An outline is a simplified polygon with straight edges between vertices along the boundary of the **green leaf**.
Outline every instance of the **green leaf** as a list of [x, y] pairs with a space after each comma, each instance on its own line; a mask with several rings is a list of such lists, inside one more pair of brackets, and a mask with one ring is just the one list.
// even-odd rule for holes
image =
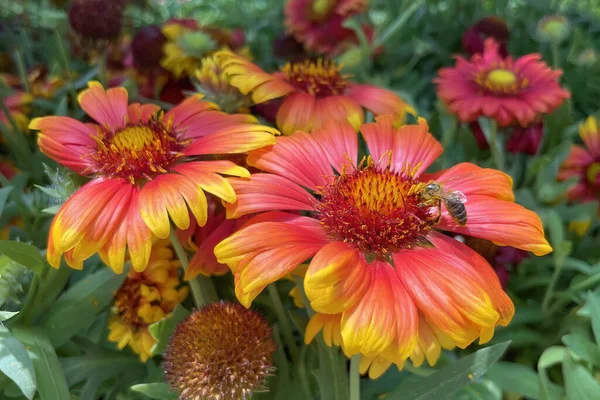
[[171, 391], [170, 386], [166, 383], [160, 382], [158, 383], [150, 383], [138, 384], [131, 386], [131, 390], [143, 394], [149, 398], [153, 399], [164, 400], [178, 399], [178, 395]]
[[53, 347], [50, 341], [41, 328], [19, 328], [14, 328], [14, 335], [27, 347], [32, 359], [36, 377], [38, 392], [41, 400], [63, 400], [71, 398], [63, 370]]
[[0, 325], [0, 371], [13, 381], [20, 389], [27, 399], [31, 400], [36, 392], [36, 381], [33, 363], [27, 351], [21, 342], [14, 337], [4, 326]]
[[562, 342], [568, 347], [572, 354], [577, 359], [584, 360], [589, 363], [600, 367], [600, 351], [596, 345], [587, 338], [581, 334], [575, 333], [570, 333], [562, 337]]
[[156, 340], [156, 342], [150, 351], [154, 355], [163, 353], [171, 335], [178, 324], [191, 313], [180, 304], [178, 304], [169, 317], [154, 323], [149, 326], [149, 330], [151, 334]]
[[537, 374], [533, 369], [520, 364], [505, 362], [499, 362], [491, 367], [486, 375], [490, 379], [503, 389], [508, 392], [519, 394], [529, 398], [536, 399], [540, 398], [539, 378]]
[[565, 356], [563, 362], [563, 373], [565, 380], [565, 385], [567, 397], [568, 399], [577, 400], [595, 400], [600, 399], [600, 383], [598, 383], [586, 368], [574, 362], [570, 356]]
[[18, 311], [16, 312], [4, 311], [0, 311], [0, 322], [6, 321], [8, 320], [19, 313]]
[[323, 341], [321, 337], [317, 337], [317, 341], [319, 361], [319, 368], [313, 371], [313, 374], [316, 378], [319, 390], [318, 391], [322, 399], [341, 400], [345, 400], [349, 398], [348, 388], [349, 388], [346, 359], [341, 353], [339, 349], [335, 347], [328, 347]]
[[3, 210], [9, 195], [13, 189], [12, 185], [7, 187], [1, 188], [0, 189], [0, 215], [1, 217], [2, 213]]
[[592, 329], [596, 342], [596, 343], [600, 348], [600, 299], [598, 299], [597, 295], [591, 292], [590, 291], [588, 298], [588, 307], [589, 307]]
[[416, 382], [408, 382], [397, 387], [396, 390], [389, 395], [385, 400], [399, 400], [404, 399], [419, 400], [447, 398], [450, 395], [463, 387], [469, 384], [475, 379], [482, 376], [502, 355], [510, 344], [510, 341], [508, 341], [481, 349], [476, 352], [461, 359], [439, 370], [435, 373]]
[[85, 351], [85, 355], [63, 358], [60, 359], [69, 387], [84, 382], [84, 388], [85, 398], [95, 399], [99, 397], [97, 393], [98, 389], [107, 381], [112, 380], [111, 384], [106, 386], [114, 386], [114, 381], [122, 377], [125, 373], [138, 372], [141, 377], [145, 371], [145, 367], [138, 358], [124, 352], [110, 350], [101, 346], [97, 346], [90, 343], [87, 343], [82, 346]]
[[104, 268], [80, 280], [61, 296], [57, 300], [48, 311], [44, 326], [46, 333], [56, 348], [65, 343], [76, 334], [90, 326], [98, 314], [102, 311], [111, 303], [114, 293], [121, 285], [127, 273], [116, 274], [108, 268]]
[[553, 346], [548, 348], [543, 352], [538, 361], [538, 369], [540, 380], [541, 398], [547, 400], [559, 400], [563, 398], [563, 390], [552, 383], [547, 376], [546, 369], [563, 362], [563, 359], [568, 355], [568, 351], [565, 347], [557, 346]]
[[2, 253], [14, 261], [31, 269], [38, 274], [42, 272], [45, 266], [44, 261], [41, 256], [39, 250], [35, 247], [26, 243], [10, 240], [0, 241], [0, 253]]

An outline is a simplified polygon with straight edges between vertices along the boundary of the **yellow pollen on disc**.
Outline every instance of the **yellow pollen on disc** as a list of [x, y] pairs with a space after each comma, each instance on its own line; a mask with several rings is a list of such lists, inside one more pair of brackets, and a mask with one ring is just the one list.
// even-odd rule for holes
[[596, 162], [597, 163], [592, 163], [588, 168], [587, 170], [586, 177], [589, 183], [595, 184], [597, 182], [597, 178], [600, 173], [600, 163]]
[[152, 144], [155, 139], [155, 135], [152, 129], [146, 126], [133, 126], [125, 129], [114, 136], [112, 143], [120, 150], [128, 150], [139, 151]]
[[281, 70], [287, 77], [288, 82], [298, 90], [308, 93], [317, 97], [323, 97], [342, 94], [347, 86], [347, 76], [341, 74], [341, 67], [331, 60], [318, 59], [317, 61], [307, 60], [303, 62], [286, 64]]
[[516, 75], [512, 71], [504, 69], [496, 69], [489, 72], [487, 77], [488, 81], [494, 85], [501, 86], [511, 86], [515, 84], [517, 80]]
[[330, 13], [332, 9], [335, 4], [335, 1], [327, 0], [314, 0], [311, 7], [311, 19], [314, 21], [321, 21], [325, 19]]

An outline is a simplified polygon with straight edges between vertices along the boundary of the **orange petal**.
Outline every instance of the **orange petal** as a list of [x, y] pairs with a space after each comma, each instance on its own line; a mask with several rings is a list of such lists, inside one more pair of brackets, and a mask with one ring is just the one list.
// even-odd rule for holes
[[146, 104], [142, 105], [139, 103], [133, 103], [128, 106], [128, 122], [135, 124], [139, 122], [148, 122], [149, 118], [160, 110], [160, 106], [153, 104]]
[[183, 138], [192, 139], [213, 134], [225, 129], [229, 129], [235, 127], [253, 125], [259, 121], [255, 117], [249, 114], [228, 114], [218, 111], [207, 111], [205, 112], [199, 112], [186, 119], [181, 126], [184, 127]]
[[161, 239], [168, 239], [171, 227], [170, 228], [169, 215], [172, 219], [174, 224], [181, 229], [185, 229], [189, 227], [190, 221], [188, 210], [183, 197], [177, 187], [176, 184], [185, 180], [171, 174], [165, 174], [158, 176], [146, 184], [142, 189], [139, 196], [139, 204], [141, 217], [148, 227], [155, 235]]
[[66, 166], [77, 173], [82, 174], [93, 172], [94, 161], [89, 156], [93, 151], [95, 147], [95, 143], [91, 136], [97, 133], [88, 126], [74, 119], [68, 117], [50, 116], [51, 117], [35, 118], [29, 123], [29, 129], [36, 130], [41, 130], [38, 134], [38, 144], [42, 152], [59, 163]]
[[283, 177], [271, 174], [259, 173], [252, 175], [251, 179], [239, 179], [231, 178], [229, 180], [237, 196], [237, 202], [225, 204], [227, 212], [227, 218], [237, 218], [243, 215], [267, 211], [288, 210], [313, 210], [317, 200], [310, 193], [300, 186]]
[[311, 131], [321, 128], [328, 121], [344, 121], [351, 125], [354, 130], [358, 130], [364, 121], [364, 112], [360, 105], [350, 97], [344, 96], [329, 96], [315, 100]]
[[197, 138], [191, 145], [183, 151], [187, 155], [236, 154], [243, 153], [277, 143], [274, 135], [280, 134], [276, 129], [262, 125], [244, 125], [240, 124], [229, 127], [208, 135]]
[[334, 174], [326, 153], [317, 141], [308, 134], [303, 132], [298, 132], [288, 137], [278, 137], [277, 142], [274, 146], [250, 152], [247, 158], [247, 164], [287, 178], [293, 182], [313, 190], [325, 185], [333, 179]]
[[219, 110], [219, 108], [216, 104], [202, 100], [203, 95], [198, 94], [189, 97], [182, 102], [171, 109], [164, 116], [164, 121], [171, 122], [174, 127], [178, 128], [181, 126], [186, 127], [192, 121], [198, 117], [202, 117], [203, 113], [214, 110]]
[[[417, 313], [414, 305], [404, 290], [399, 280], [394, 277], [395, 273], [392, 266], [384, 262], [376, 261], [368, 266], [371, 276], [370, 284], [362, 299], [351, 308], [343, 313], [341, 325], [344, 351], [348, 356], [361, 353], [369, 357], [375, 357], [379, 355], [385, 355], [387, 359], [407, 358], [413, 350], [416, 343]], [[402, 332], [398, 332], [398, 328], [402, 328]]]
[[512, 178], [507, 174], [498, 170], [486, 168], [482, 168], [471, 163], [460, 163], [448, 169], [431, 174], [423, 174], [421, 180], [435, 180], [443, 184], [445, 190], [460, 191], [466, 195], [484, 195], [507, 201], [514, 201], [514, 194], [512, 190]]
[[325, 343], [329, 346], [336, 345], [340, 345], [342, 340], [341, 335], [341, 329], [340, 327], [342, 314], [324, 314], [316, 313], [310, 320], [305, 331], [305, 343], [308, 344], [311, 342], [321, 329], [323, 329], [323, 338]]
[[328, 244], [320, 249], [313, 258], [307, 271], [304, 281], [304, 289], [313, 309], [317, 312], [331, 314], [340, 313], [351, 307], [361, 299], [370, 284], [370, 278], [369, 267], [359, 255], [358, 251], [352, 246], [343, 242], [334, 242]]
[[444, 252], [437, 248], [429, 249], [422, 249], [416, 250], [408, 250], [394, 254], [394, 264], [399, 277], [421, 313], [439, 330], [450, 337], [459, 347], [463, 348], [467, 346], [473, 341], [498, 323], [501, 317], [485, 288], [470, 276], [464, 274], [461, 269], [467, 269], [463, 265], [467, 262], [454, 254]]
[[327, 121], [325, 125], [310, 135], [319, 143], [326, 153], [330, 163], [340, 174], [345, 166], [352, 165], [356, 165], [358, 150], [358, 135], [356, 131], [352, 126], [345, 122], [339, 121]]
[[542, 223], [537, 214], [515, 203], [496, 199], [488, 196], [470, 195], [465, 204], [467, 215], [467, 223], [464, 227], [456, 224], [445, 209], [438, 228], [445, 230], [477, 237], [489, 240], [501, 246], [511, 246], [523, 250], [530, 251], [536, 255], [543, 255], [549, 253], [552, 249], [545, 238]]
[[105, 91], [102, 85], [96, 81], [90, 81], [88, 84], [88, 89], [83, 90], [78, 97], [78, 101], [85, 112], [96, 121], [100, 124], [113, 128], [117, 128], [123, 126], [126, 121], [128, 113], [128, 95], [127, 90], [123, 87], [112, 88]]
[[298, 92], [287, 96], [277, 111], [276, 120], [276, 125], [284, 135], [290, 135], [299, 130], [309, 132], [312, 130], [316, 114], [316, 100], [312, 95], [302, 92]]
[[389, 90], [370, 85], [350, 85], [347, 91], [346, 96], [353, 98], [361, 106], [369, 110], [376, 116], [389, 114], [394, 116], [394, 120], [400, 123], [404, 123], [407, 113], [415, 115], [415, 111], [413, 107], [408, 104], [393, 92]]
[[443, 151], [441, 144], [429, 133], [425, 119], [419, 118], [418, 125], [404, 125], [394, 130], [394, 117], [386, 116], [376, 117], [376, 122], [363, 125], [361, 131], [367, 143], [370, 153], [374, 160], [382, 162], [383, 167], [387, 166], [386, 158], [391, 150], [392, 166], [393, 171], [402, 171], [407, 167], [409, 171], [416, 168], [415, 178], [427, 169]]

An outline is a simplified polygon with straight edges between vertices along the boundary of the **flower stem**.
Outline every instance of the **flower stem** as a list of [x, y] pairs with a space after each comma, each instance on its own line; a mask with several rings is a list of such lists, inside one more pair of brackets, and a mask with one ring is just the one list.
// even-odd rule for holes
[[[195, 279], [191, 279], [188, 283], [193, 296], [195, 305], [200, 308], [210, 303], [209, 298], [205, 294], [199, 280]], [[175, 228], [171, 228], [170, 239], [176, 254], [181, 263], [185, 272], [189, 267], [189, 263], [188, 256], [179, 239], [176, 234]]]
[[299, 352], [297, 344], [293, 336], [293, 334], [289, 320], [284, 308], [280, 297], [275, 284], [271, 284], [267, 286], [267, 287], [270, 298], [280, 323], [281, 332], [287, 344], [290, 351], [291, 356], [293, 360], [298, 360]]
[[350, 390], [350, 400], [360, 400], [360, 373], [359, 369], [360, 359], [360, 353], [351, 357], [350, 364], [349, 386]]
[[56, 28], [54, 32], [57, 43], [59, 49], [60, 57], [60, 61], [62, 65], [63, 71], [66, 75], [69, 82], [68, 84], [68, 88], [73, 105], [73, 109], [77, 111], [78, 105], [77, 94], [74, 85], [74, 78], [71, 70], [69, 66], [69, 63], [65, 48], [64, 47], [60, 33]]
[[27, 93], [30, 93], [30, 88], [27, 74], [27, 70], [25, 64], [22, 53], [21, 52], [17, 50], [14, 54], [14, 59], [17, 65], [18, 73], [22, 84], [24, 89]]
[[490, 120], [490, 147], [492, 158], [496, 166], [496, 168], [502, 171], [504, 170], [504, 160], [500, 144], [498, 140], [497, 129], [497, 124], [495, 120]]

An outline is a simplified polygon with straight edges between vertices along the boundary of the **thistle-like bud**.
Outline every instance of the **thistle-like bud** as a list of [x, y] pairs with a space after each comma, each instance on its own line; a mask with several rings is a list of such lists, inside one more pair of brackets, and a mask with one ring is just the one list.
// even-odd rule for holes
[[555, 44], [559, 44], [569, 36], [570, 32], [570, 23], [568, 19], [561, 15], [551, 15], [545, 17], [538, 22], [537, 31], [538, 38], [542, 41], [550, 42]]
[[264, 391], [265, 378], [273, 371], [272, 356], [276, 348], [271, 329], [265, 320], [257, 313], [238, 304], [222, 302], [212, 304], [195, 311], [176, 327], [164, 354], [164, 367], [166, 379], [173, 389], [180, 394], [180, 399], [238, 400], [249, 399], [253, 392]]

